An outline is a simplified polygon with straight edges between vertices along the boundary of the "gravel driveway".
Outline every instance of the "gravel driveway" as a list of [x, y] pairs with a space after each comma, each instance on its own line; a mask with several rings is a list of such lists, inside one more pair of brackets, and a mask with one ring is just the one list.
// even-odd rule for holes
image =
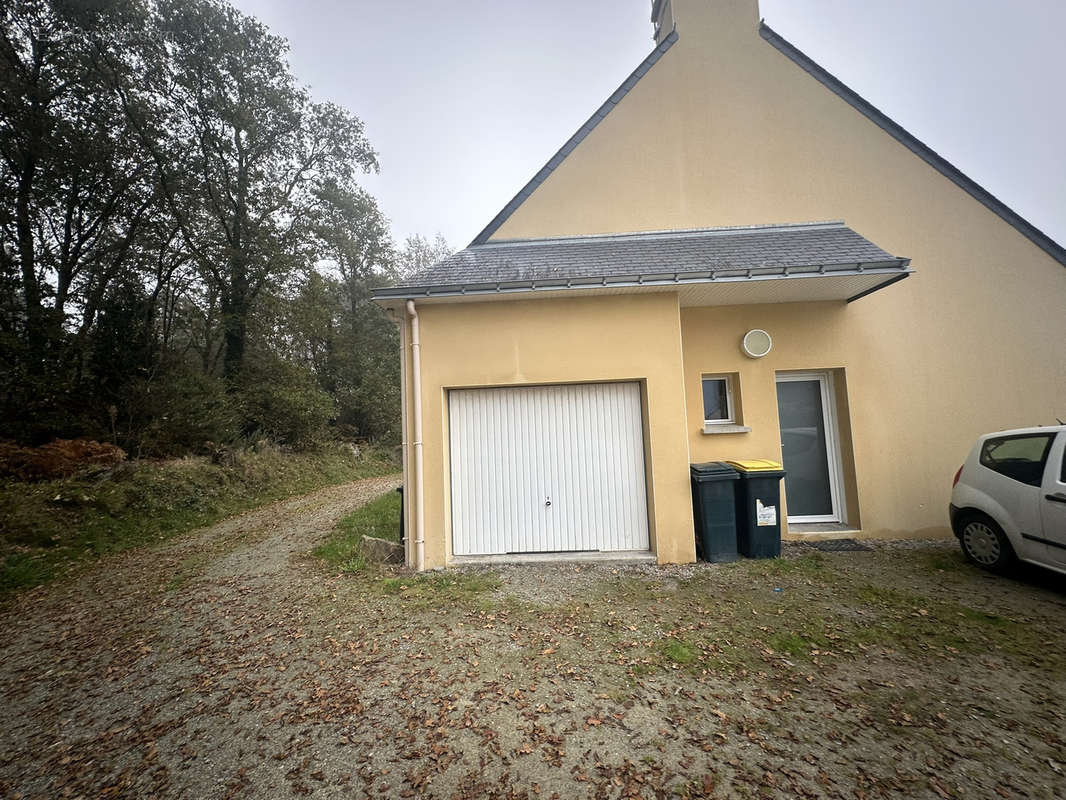
[[305, 555], [343, 516], [399, 484], [397, 477], [365, 479], [262, 508], [159, 547], [127, 552], [100, 562], [73, 582], [28, 591], [0, 613], [0, 627], [6, 632], [0, 652], [0, 696], [4, 697], [3, 750], [0, 754], [0, 792], [4, 797], [137, 796], [159, 795], [204, 798], [239, 794], [265, 756], [268, 769], [257, 785], [265, 796], [290, 793], [285, 774], [293, 765], [273, 756], [291, 750], [302, 733], [286, 721], [298, 717], [308, 689], [304, 677], [312, 667], [301, 644], [305, 604], [315, 598], [322, 577], [307, 568]]
[[793, 546], [780, 561], [662, 568], [562, 565], [471, 570], [417, 577], [402, 572], [335, 575], [307, 555], [341, 516], [397, 485], [380, 477], [326, 490], [256, 511], [159, 547], [108, 557], [73, 580], [25, 593], [1, 611], [0, 692], [3, 702], [0, 796], [9, 797], [560, 797], [1055, 797], [1066, 797], [1066, 598], [1057, 580], [1029, 572], [1018, 579], [991, 578], [962, 563], [948, 542], [875, 547], [871, 552], [815, 553]]

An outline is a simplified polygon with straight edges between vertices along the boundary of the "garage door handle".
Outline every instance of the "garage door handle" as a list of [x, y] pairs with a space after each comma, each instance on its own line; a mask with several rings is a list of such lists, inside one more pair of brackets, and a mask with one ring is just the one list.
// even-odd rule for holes
[[1066, 494], [1060, 493], [1054, 494], [1048, 494], [1045, 496], [1047, 500], [1066, 504]]

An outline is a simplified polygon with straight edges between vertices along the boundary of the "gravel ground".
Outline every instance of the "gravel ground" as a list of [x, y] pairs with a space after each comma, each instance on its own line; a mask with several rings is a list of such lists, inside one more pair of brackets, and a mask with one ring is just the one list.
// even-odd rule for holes
[[472, 569], [415, 577], [398, 570], [336, 576], [307, 555], [343, 515], [397, 485], [394, 478], [363, 480], [264, 508], [163, 545], [106, 559], [70, 581], [25, 593], [1, 611], [0, 692], [3, 702], [0, 796], [9, 797], [592, 797], [1066, 797], [1066, 595], [1057, 579], [1033, 570], [1008, 579], [986, 576], [963, 563], [950, 542], [876, 546], [869, 552], [817, 553], [789, 544], [781, 561], [681, 566], [553, 565]]

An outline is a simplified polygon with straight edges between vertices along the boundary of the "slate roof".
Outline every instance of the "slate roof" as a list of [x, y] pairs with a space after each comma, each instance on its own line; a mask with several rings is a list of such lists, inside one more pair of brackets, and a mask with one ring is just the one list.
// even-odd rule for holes
[[830, 272], [877, 268], [905, 268], [910, 260], [894, 256], [839, 222], [723, 228], [508, 241], [474, 245], [404, 280], [397, 286], [374, 290], [377, 298], [444, 293], [449, 290], [522, 284], [532, 290], [545, 284], [584, 286], [663, 279], [711, 280], [725, 275], [746, 277], [820, 271]]

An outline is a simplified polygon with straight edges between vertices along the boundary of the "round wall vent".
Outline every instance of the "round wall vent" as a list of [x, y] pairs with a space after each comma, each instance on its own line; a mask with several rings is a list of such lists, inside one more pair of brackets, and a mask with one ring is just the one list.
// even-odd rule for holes
[[754, 329], [747, 332], [743, 338], [742, 343], [743, 352], [749, 357], [754, 358], [760, 358], [765, 356], [772, 350], [772, 338], [766, 331], [759, 329]]

